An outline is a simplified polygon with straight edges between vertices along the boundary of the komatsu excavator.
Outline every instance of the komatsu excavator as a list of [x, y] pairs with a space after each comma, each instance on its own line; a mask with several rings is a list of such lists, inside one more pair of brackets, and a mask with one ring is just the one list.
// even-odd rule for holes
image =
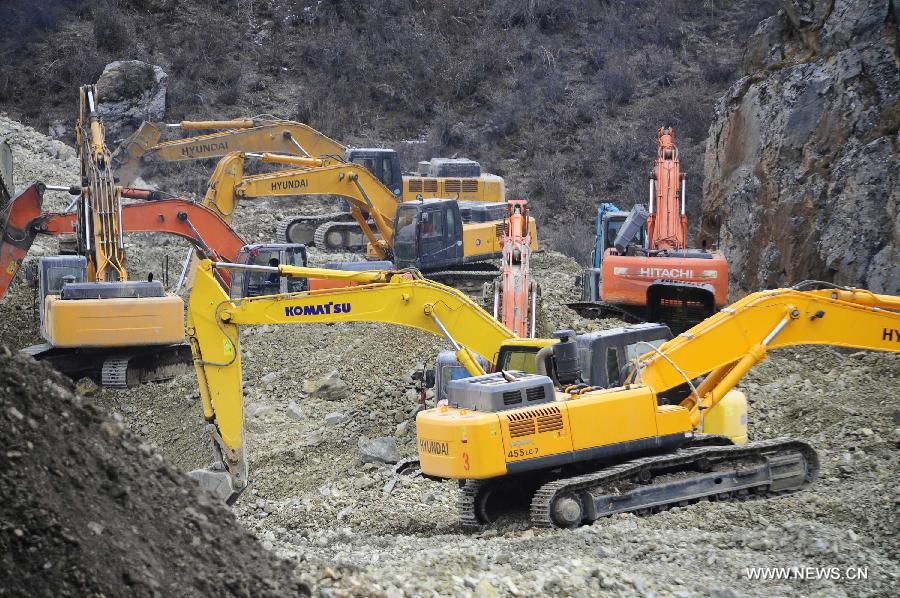
[[[443, 337], [453, 347], [451, 363], [439, 358], [435, 373], [436, 399], [443, 402], [448, 381], [464, 376], [483, 374], [490, 362], [498, 368], [534, 371], [538, 353], [558, 340], [519, 338], [459, 291], [422, 278], [414, 271], [340, 271], [327, 269], [204, 262], [200, 264], [188, 307], [188, 326], [204, 412], [216, 452], [213, 468], [192, 472], [203, 484], [231, 503], [248, 484], [248, 468], [244, 441], [241, 381], [240, 328], [247, 325], [355, 322], [380, 322], [419, 329]], [[585, 376], [593, 385], [618, 385], [626, 372], [619, 367], [645, 343], [657, 346], [672, 336], [663, 325], [645, 324], [634, 327], [579, 335], [580, 357], [586, 362]], [[286, 278], [355, 282], [356, 286], [345, 285], [319, 290], [231, 300], [218, 282], [217, 271], [235, 270], [234, 279], [243, 274], [264, 276], [277, 273]]]
[[[479, 528], [515, 506], [529, 511], [533, 526], [573, 528], [616, 513], [631, 512], [646, 514], [702, 500], [776, 496], [807, 488], [816, 478], [819, 466], [815, 450], [804, 442], [784, 438], [748, 442], [740, 420], [746, 420], [746, 403], [730, 392], [751, 367], [765, 358], [769, 350], [788, 346], [826, 344], [851, 348], [896, 352], [900, 349], [900, 298], [819, 283], [753, 293], [658, 347], [651, 347], [634, 361], [624, 385], [603, 389], [584, 382], [580, 367], [578, 343], [568, 338], [539, 352], [537, 374], [502, 372], [451, 381], [448, 386], [449, 404], [419, 413], [416, 421], [421, 473], [464, 481], [460, 496], [460, 519], [464, 527]], [[803, 290], [817, 284], [827, 288]]]
[[[371, 259], [391, 260], [400, 268], [414, 267], [426, 273], [429, 278], [460, 284], [493, 280], [500, 272], [485, 261], [502, 257], [507, 203], [465, 202], [449, 199], [432, 199], [401, 202], [368, 168], [339, 160], [277, 156], [266, 154], [260, 156], [264, 161], [300, 166], [258, 175], [244, 176], [245, 154], [233, 153], [221, 159], [211, 180], [203, 204], [217, 210], [228, 221], [241, 199], [275, 196], [298, 196], [331, 195], [340, 196], [349, 202], [354, 223], [331, 222], [317, 228], [316, 246], [326, 249], [353, 247], [366, 248]], [[537, 233], [534, 218], [528, 217], [523, 220], [530, 249], [537, 250]]]
[[598, 242], [602, 239], [602, 247], [595, 248], [594, 265], [598, 270], [585, 272], [584, 287], [590, 294], [582, 302], [569, 305], [584, 316], [602, 315], [606, 310], [633, 318], [666, 323], [676, 334], [704, 319], [726, 304], [728, 289], [728, 264], [721, 252], [689, 248], [687, 241], [686, 191], [686, 176], [681, 172], [674, 128], [658, 129], [658, 153], [649, 186], [649, 209], [638, 203], [626, 217], [613, 211], [598, 217], [598, 226], [610, 227], [598, 231]]
[[[137, 131], [121, 145], [113, 156], [114, 166], [122, 184], [128, 184], [140, 174], [142, 163], [154, 159], [166, 162], [224, 157], [231, 152], [282, 154], [311, 158], [333, 158], [365, 167], [389, 190], [404, 201], [434, 198], [453, 198], [461, 201], [492, 202], [505, 202], [505, 182], [501, 177], [481, 172], [481, 165], [472, 160], [437, 158], [419, 164], [419, 173], [403, 174], [396, 151], [383, 148], [349, 148], [305, 124], [292, 121], [269, 119], [239, 119], [227, 121], [185, 121], [175, 124], [143, 123]], [[311, 244], [316, 242], [315, 230], [319, 224], [352, 221], [349, 212], [341, 211], [314, 218], [307, 216], [293, 216], [282, 219], [276, 238], [283, 242]], [[160, 142], [164, 129], [187, 131], [215, 131], [207, 134]]]

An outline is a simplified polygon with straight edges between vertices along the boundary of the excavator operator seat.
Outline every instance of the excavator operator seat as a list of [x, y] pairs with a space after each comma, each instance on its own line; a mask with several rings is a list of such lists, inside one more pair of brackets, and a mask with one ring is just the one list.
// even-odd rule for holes
[[395, 150], [382, 148], [353, 148], [348, 150], [345, 156], [346, 161], [365, 167], [389, 189], [395, 196], [400, 197], [402, 193], [402, 174], [398, 156]]

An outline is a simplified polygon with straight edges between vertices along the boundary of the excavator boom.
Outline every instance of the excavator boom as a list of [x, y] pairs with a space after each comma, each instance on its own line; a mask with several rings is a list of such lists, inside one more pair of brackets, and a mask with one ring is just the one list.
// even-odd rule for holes
[[247, 462], [244, 454], [239, 327], [247, 325], [352, 322], [383, 322], [422, 330], [448, 339], [456, 351], [457, 357], [472, 375], [484, 374], [474, 354], [495, 358], [504, 342], [515, 338], [514, 334], [473, 303], [466, 295], [454, 289], [417, 277], [413, 272], [343, 271], [285, 266], [270, 269], [283, 276], [356, 281], [360, 286], [230, 300], [214, 277], [214, 270], [235, 266], [203, 260], [198, 270], [188, 307], [188, 328], [205, 416], [224, 468], [223, 472], [197, 472], [204, 484], [220, 487], [224, 496], [235, 496], [247, 483]]
[[[659, 353], [651, 352], [641, 357], [637, 379], [659, 394], [702, 376], [707, 376], [697, 389], [704, 410], [714, 407], [755, 364], [763, 360], [769, 350], [788, 346], [821, 344], [868, 350], [893, 351], [900, 349], [900, 298], [858, 289], [829, 288], [811, 291], [780, 289], [753, 293], [659, 347]], [[692, 424], [697, 426], [701, 419], [695, 396], [691, 396], [682, 403], [691, 413]]]
[[80, 115], [76, 130], [77, 141], [80, 148], [82, 190], [78, 208], [80, 214], [79, 247], [88, 257], [89, 277], [96, 281], [126, 281], [124, 242], [122, 237], [120, 195], [110, 168], [111, 159], [105, 144], [104, 129], [97, 111], [97, 92], [95, 86], [83, 86], [80, 90]]
[[[162, 199], [122, 205], [121, 227], [125, 233], [167, 233], [179, 236], [191, 242], [202, 256], [219, 261], [234, 261], [245, 242], [212, 210], [184, 199]], [[37, 183], [28, 187], [13, 200], [2, 214], [2, 228], [0, 232], [0, 300], [4, 297], [38, 233], [51, 236], [73, 234], [77, 231], [78, 217], [77, 212], [55, 213], [42, 212], [44, 185]], [[224, 270], [218, 273], [227, 289], [229, 281], [229, 272]], [[126, 190], [122, 192], [126, 197], [146, 193]]]
[[[113, 156], [113, 163], [122, 184], [129, 184], [140, 175], [142, 160], [154, 159], [168, 162], [222, 157], [231, 152], [239, 151], [270, 152], [308, 157], [330, 156], [343, 157], [348, 148], [305, 124], [291, 121], [242, 119], [233, 121], [183, 121], [175, 125], [146, 122], [118, 148]], [[186, 131], [205, 130], [217, 130], [212, 133], [164, 142], [160, 142], [163, 128], [175, 128]]]
[[528, 206], [525, 200], [510, 200], [507, 204], [508, 212], [502, 252], [501, 295], [498, 299], [499, 303], [500, 321], [519, 336], [531, 337], [535, 335], [536, 320], [535, 315], [537, 296], [535, 283], [531, 279], [530, 267], [531, 239], [528, 224]]

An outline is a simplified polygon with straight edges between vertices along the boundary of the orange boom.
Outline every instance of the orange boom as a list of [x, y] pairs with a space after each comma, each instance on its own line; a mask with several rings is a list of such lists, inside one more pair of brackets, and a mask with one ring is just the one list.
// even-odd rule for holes
[[686, 178], [680, 169], [674, 129], [667, 127], [658, 130], [658, 155], [650, 179], [649, 210], [635, 209], [629, 217], [637, 228], [646, 216], [648, 244], [647, 248], [629, 242], [627, 220], [614, 246], [606, 250], [602, 264], [601, 277], [602, 281], [601, 300], [609, 304], [646, 308], [648, 320], [666, 322], [678, 333], [709, 316], [726, 303], [728, 288], [728, 265], [721, 252], [688, 248], [685, 188]]

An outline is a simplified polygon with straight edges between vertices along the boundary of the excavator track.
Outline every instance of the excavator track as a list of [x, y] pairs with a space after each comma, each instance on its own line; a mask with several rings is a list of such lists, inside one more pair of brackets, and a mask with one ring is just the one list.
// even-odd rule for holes
[[[810, 485], [817, 478], [819, 463], [815, 450], [805, 442], [781, 438], [742, 445], [704, 447], [684, 449], [671, 454], [643, 458], [585, 475], [555, 480], [542, 485], [533, 495], [530, 512], [532, 522], [535, 527], [575, 527], [614, 514], [626, 512], [648, 514], [677, 506], [683, 506], [703, 499], [718, 500], [771, 497], [798, 491]], [[663, 481], [650, 481], [655, 477], [665, 477]]]
[[[614, 514], [626, 512], [645, 515], [703, 500], [715, 501], [773, 497], [798, 491], [810, 485], [817, 478], [819, 463], [815, 450], [805, 442], [782, 438], [740, 445], [724, 444], [722, 438], [700, 436], [688, 447], [674, 452], [640, 458], [585, 474], [553, 478], [544, 473], [515, 481], [509, 496], [530, 498], [530, 508], [526, 505], [533, 527], [556, 528], [574, 528]], [[459, 521], [464, 530], [479, 530], [494, 519], [496, 514], [487, 511], [488, 491], [507, 482], [504, 477], [493, 480], [466, 481], [459, 494]]]
[[[323, 251], [365, 251], [369, 242], [358, 223], [352, 221], [331, 221], [323, 223], [316, 228], [314, 235], [314, 243], [317, 248]], [[374, 221], [369, 224], [374, 227]]]
[[422, 274], [427, 278], [445, 285], [454, 287], [470, 294], [482, 293], [486, 282], [495, 282], [502, 272], [494, 264], [482, 263], [474, 263], [471, 268], [459, 270], [428, 271]]
[[335, 212], [316, 216], [298, 215], [285, 216], [278, 224], [276, 228], [276, 242], [291, 243], [300, 243], [310, 245], [315, 244], [315, 233], [321, 225], [331, 222], [341, 222], [352, 221], [352, 217], [349, 212]]

